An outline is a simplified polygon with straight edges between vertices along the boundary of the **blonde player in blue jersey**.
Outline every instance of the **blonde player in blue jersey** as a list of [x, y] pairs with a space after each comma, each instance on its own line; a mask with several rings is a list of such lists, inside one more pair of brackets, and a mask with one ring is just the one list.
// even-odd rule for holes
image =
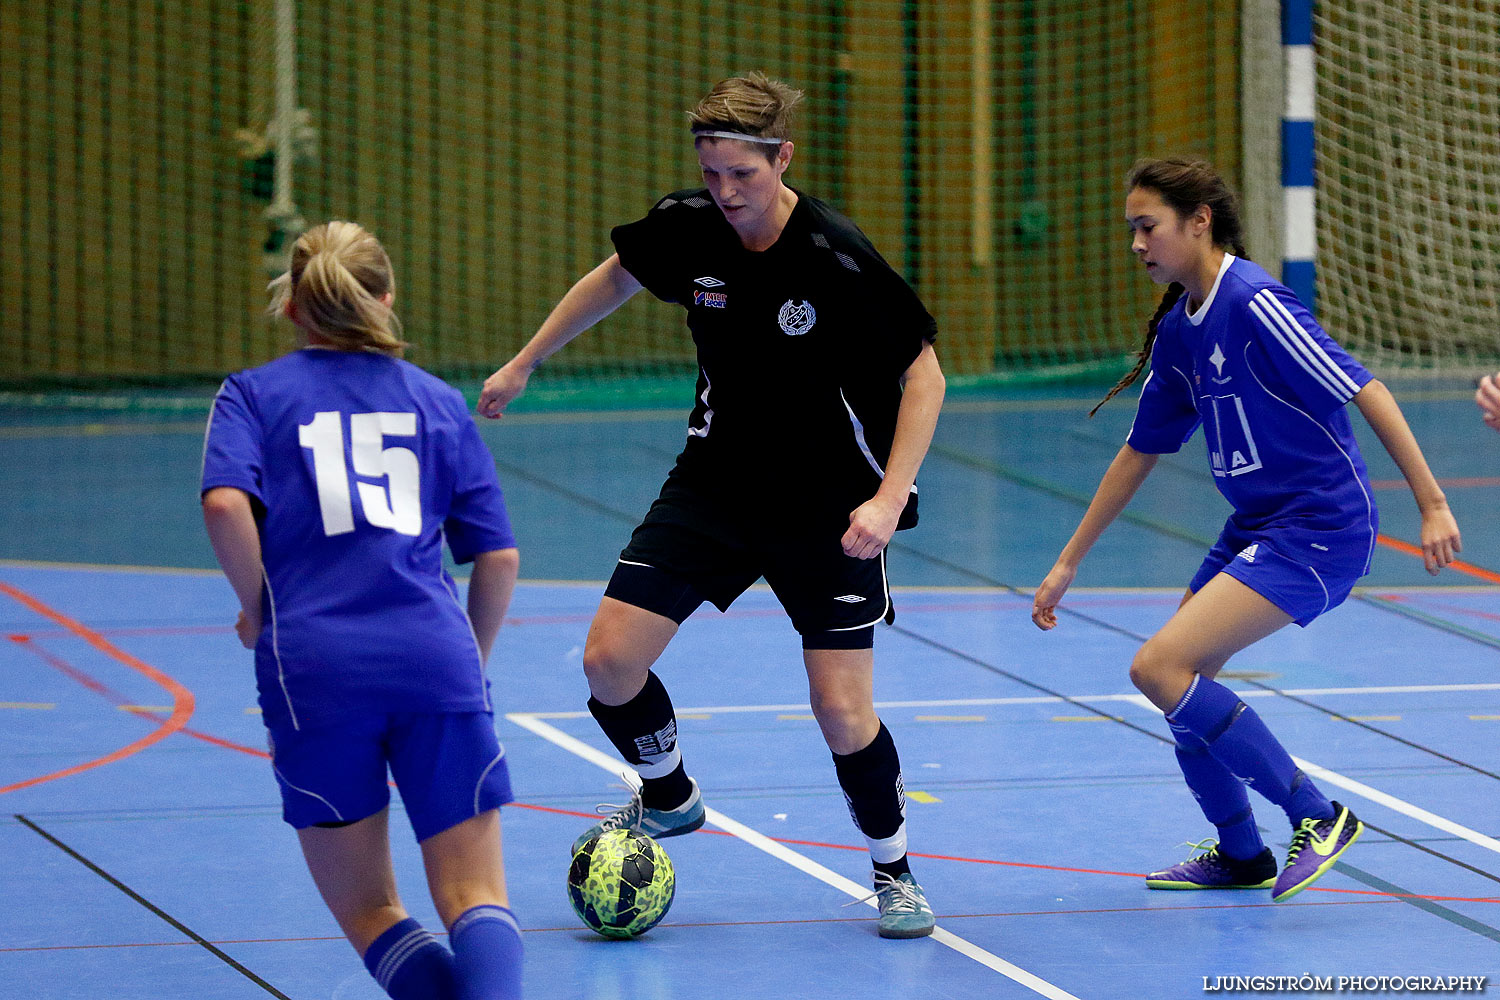
[[[1421, 544], [1425, 568], [1435, 575], [1460, 549], [1459, 531], [1445, 499], [1390, 391], [1328, 337], [1293, 293], [1244, 256], [1236, 197], [1209, 164], [1182, 160], [1147, 160], [1131, 171], [1125, 207], [1135, 253], [1152, 279], [1169, 287], [1151, 322], [1136, 366], [1106, 397], [1106, 401], [1150, 366], [1133, 426], [1072, 537], [1035, 595], [1032, 619], [1044, 631], [1057, 625], [1056, 609], [1087, 552], [1144, 481], [1161, 454], [1177, 452], [1201, 422], [1215, 484], [1234, 509], [1172, 618], [1139, 649], [1130, 667], [1131, 682], [1165, 713], [1177, 743], [1176, 755], [1189, 787], [1218, 834], [1218, 843], [1205, 853], [1147, 877], [1152, 889], [1271, 889], [1274, 902], [1288, 899], [1322, 876], [1363, 831], [1350, 809], [1327, 799], [1244, 701], [1213, 678], [1232, 655], [1293, 622], [1303, 626], [1344, 601], [1369, 566], [1376, 540], [1378, 511], [1345, 406], [1352, 400], [1405, 476], [1421, 511]], [[1293, 828], [1288, 858], [1280, 872], [1252, 816], [1246, 784], [1286, 811]]]
[[[497, 807], [512, 800], [506, 760], [496, 738], [484, 667], [513, 590], [519, 561], [493, 459], [478, 434], [461, 394], [404, 360], [392, 305], [394, 282], [388, 256], [374, 236], [350, 222], [332, 222], [306, 232], [293, 247], [289, 271], [274, 283], [273, 311], [294, 321], [303, 347], [266, 365], [229, 376], [215, 400], [206, 438], [201, 499], [212, 546], [242, 605], [236, 632], [255, 655], [258, 690], [287, 822], [297, 830], [308, 867], [327, 905], [377, 981], [395, 1000], [509, 1000], [520, 995], [520, 931], [507, 905]], [[388, 840], [389, 768], [420, 844], [433, 901], [450, 934], [447, 948], [407, 914], [397, 893]], [[473, 562], [466, 609], [441, 561], [445, 539], [458, 563]]]

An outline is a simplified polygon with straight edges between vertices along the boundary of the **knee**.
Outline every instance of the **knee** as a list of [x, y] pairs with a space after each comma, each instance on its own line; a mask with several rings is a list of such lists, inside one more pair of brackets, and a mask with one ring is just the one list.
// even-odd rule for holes
[[1129, 675], [1132, 684], [1140, 691], [1149, 695], [1161, 687], [1163, 682], [1180, 666], [1162, 645], [1154, 640], [1148, 640], [1136, 653], [1130, 666]]
[[638, 671], [624, 644], [612, 638], [591, 636], [586, 644], [583, 656], [583, 668], [591, 689], [597, 693], [609, 692], [629, 684], [638, 672], [641, 676], [640, 680], [644, 681], [644, 671]]
[[845, 754], [855, 752], [867, 745], [879, 728], [878, 718], [871, 703], [867, 700], [839, 692], [819, 692], [814, 690], [811, 697], [813, 713], [831, 749], [836, 753]]

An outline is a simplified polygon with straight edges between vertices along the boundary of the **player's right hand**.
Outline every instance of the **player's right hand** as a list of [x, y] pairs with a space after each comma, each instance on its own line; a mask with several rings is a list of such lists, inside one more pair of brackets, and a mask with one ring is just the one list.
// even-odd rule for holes
[[1031, 617], [1036, 626], [1044, 631], [1054, 628], [1057, 624], [1055, 609], [1076, 575], [1076, 569], [1059, 563], [1055, 565], [1041, 585], [1036, 589]]
[[513, 359], [487, 378], [482, 388], [476, 411], [487, 418], [497, 419], [503, 416], [505, 408], [525, 390], [531, 370], [523, 365], [517, 365]]
[[239, 613], [235, 626], [237, 636], [245, 648], [255, 650], [259, 635], [262, 629], [262, 622], [260, 612], [257, 608], [254, 612], [248, 613], [243, 610]]

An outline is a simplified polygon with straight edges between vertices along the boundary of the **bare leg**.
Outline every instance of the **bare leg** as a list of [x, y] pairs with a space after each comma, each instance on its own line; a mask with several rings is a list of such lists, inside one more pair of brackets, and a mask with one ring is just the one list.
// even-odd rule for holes
[[388, 808], [346, 827], [334, 828], [308, 828], [297, 831], [309, 870], [325, 902], [352, 945], [362, 956], [383, 932], [408, 916], [399, 898], [392, 866], [388, 837]]
[[677, 624], [668, 618], [609, 597], [604, 597], [590, 627], [584, 652], [583, 665], [592, 696], [604, 705], [615, 706], [624, 704], [636, 696], [645, 685], [649, 671], [678, 630]]
[[1196, 673], [1212, 680], [1231, 656], [1291, 623], [1291, 617], [1255, 591], [1228, 574], [1217, 574], [1195, 594], [1186, 597], [1173, 617], [1139, 649], [1129, 670], [1132, 683], [1164, 712], [1170, 712], [1180, 702]]
[[878, 732], [880, 724], [873, 706], [873, 649], [851, 650], [804, 650], [804, 660], [809, 682], [811, 707], [829, 747], [835, 754], [850, 754], [869, 745]]

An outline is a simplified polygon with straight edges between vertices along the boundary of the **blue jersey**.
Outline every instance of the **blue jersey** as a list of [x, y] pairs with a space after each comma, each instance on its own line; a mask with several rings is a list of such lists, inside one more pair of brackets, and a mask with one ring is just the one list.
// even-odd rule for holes
[[1148, 374], [1127, 443], [1142, 453], [1175, 453], [1202, 422], [1211, 471], [1218, 489], [1235, 509], [1230, 521], [1242, 532], [1296, 535], [1299, 548], [1309, 548], [1312, 561], [1329, 548], [1316, 540], [1338, 538], [1342, 552], [1329, 552], [1327, 559], [1368, 564], [1379, 522], [1367, 473], [1344, 406], [1373, 376], [1330, 339], [1292, 292], [1250, 261], [1226, 254], [1215, 284], [1197, 310], [1189, 314], [1184, 296], [1159, 323]]
[[309, 348], [229, 377], [218, 392], [206, 431], [202, 488], [235, 487], [254, 497], [263, 552], [262, 630], [255, 653], [260, 701], [267, 725], [302, 727], [367, 711], [478, 711], [491, 709], [476, 638], [453, 581], [442, 566], [444, 539], [458, 562], [515, 545], [494, 464], [460, 393], [410, 363], [384, 355]]

